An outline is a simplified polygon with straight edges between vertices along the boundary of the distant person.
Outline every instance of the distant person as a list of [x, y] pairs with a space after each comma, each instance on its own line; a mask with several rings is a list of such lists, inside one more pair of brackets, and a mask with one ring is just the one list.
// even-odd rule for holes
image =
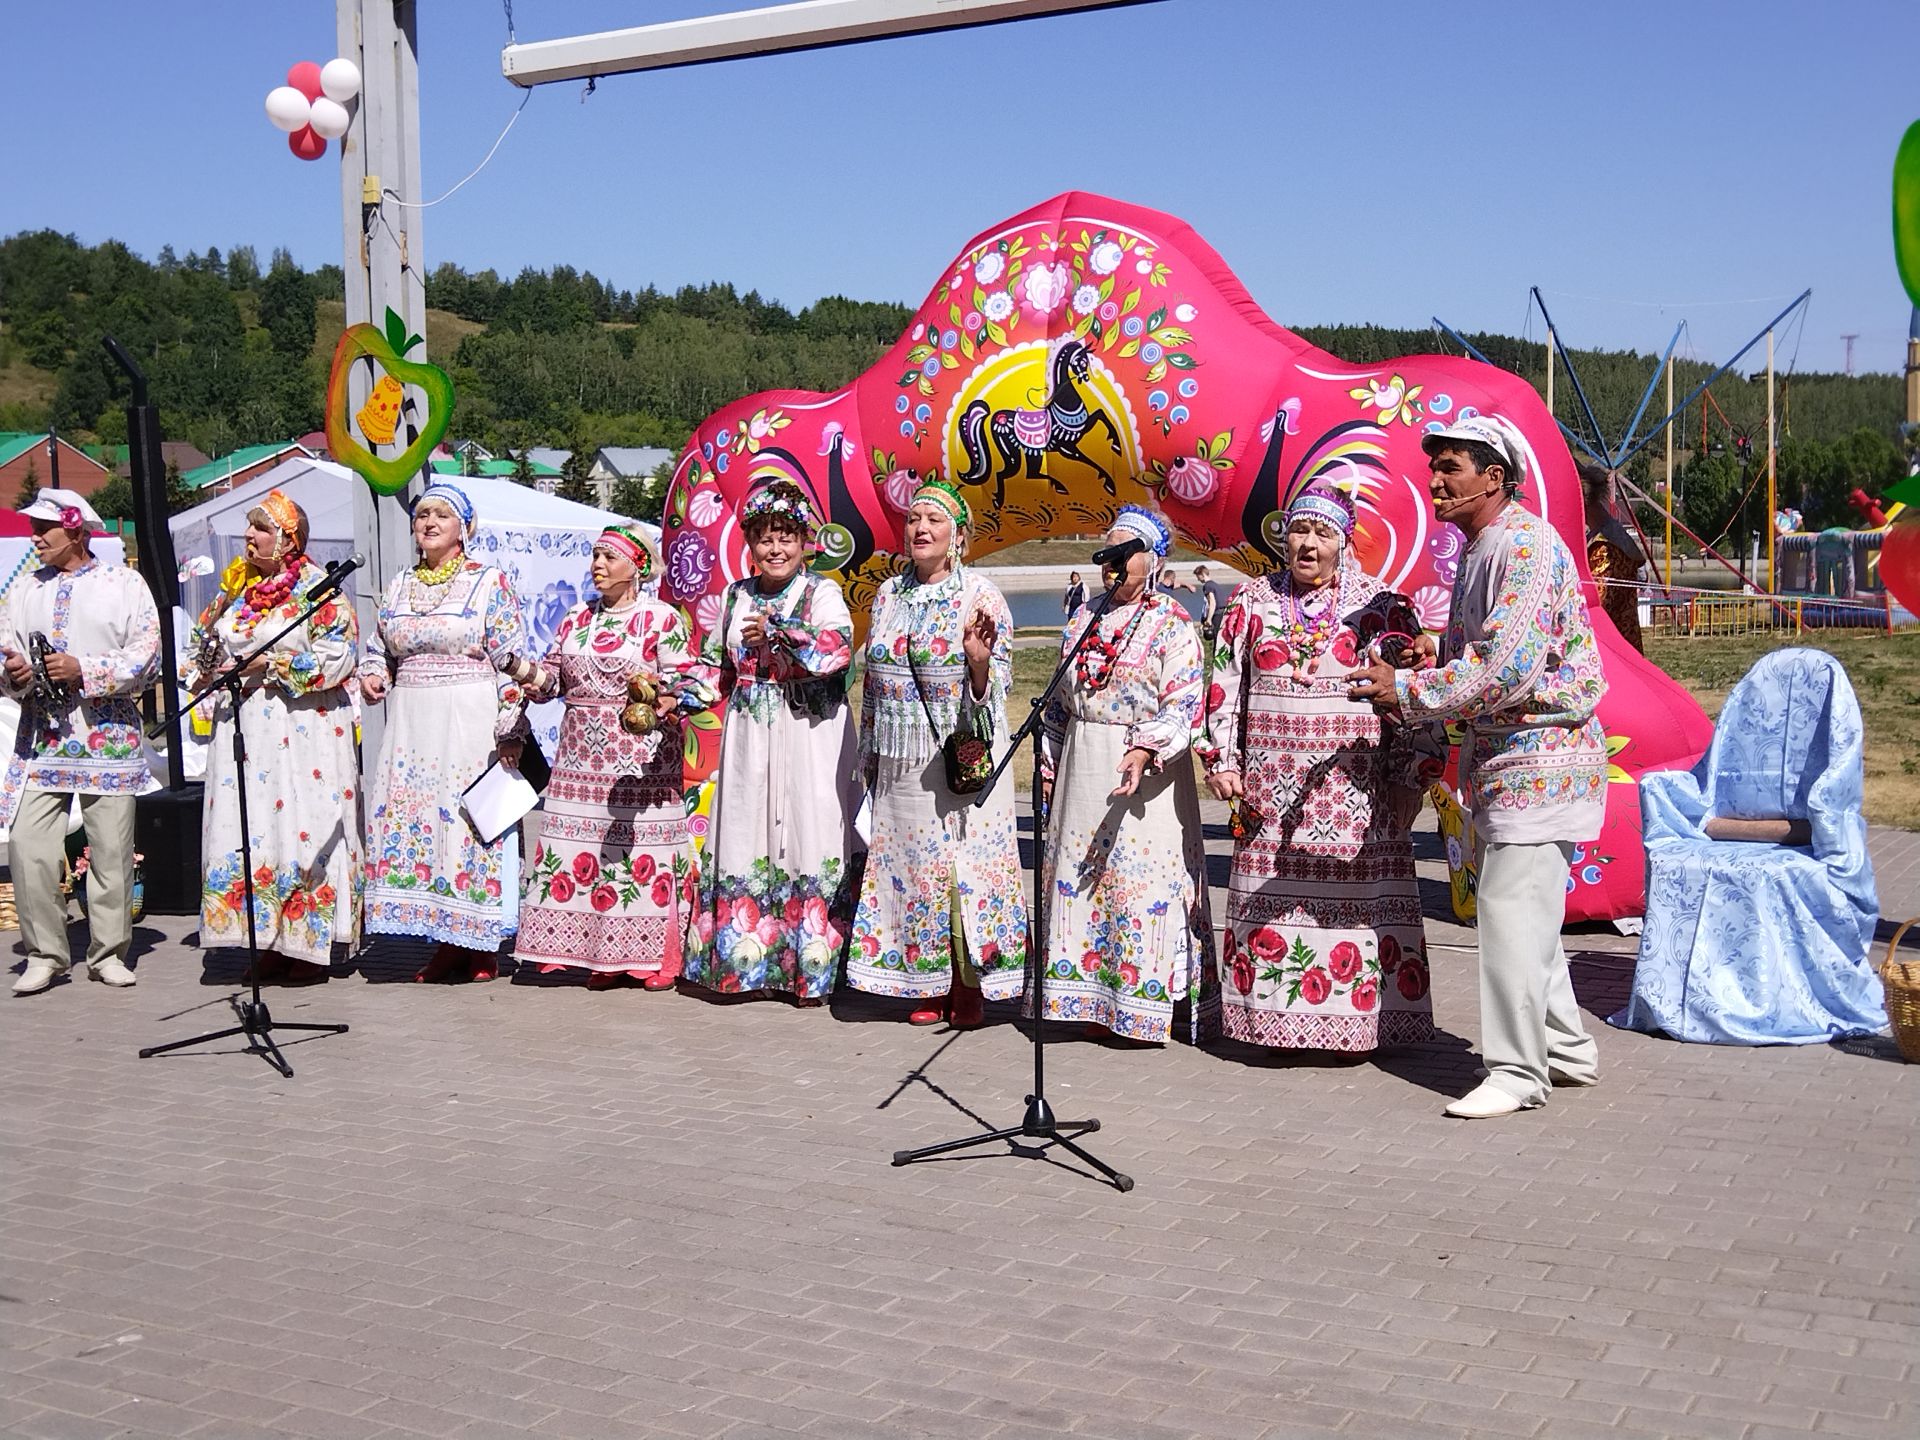
[[1070, 618], [1087, 601], [1087, 590], [1080, 573], [1076, 570], [1070, 573], [1068, 583], [1063, 596], [1063, 613]]
[[1198, 593], [1202, 599], [1203, 609], [1200, 620], [1204, 636], [1209, 647], [1214, 643], [1227, 599], [1231, 588], [1211, 580], [1209, 567], [1201, 564], [1195, 568], [1194, 574]]

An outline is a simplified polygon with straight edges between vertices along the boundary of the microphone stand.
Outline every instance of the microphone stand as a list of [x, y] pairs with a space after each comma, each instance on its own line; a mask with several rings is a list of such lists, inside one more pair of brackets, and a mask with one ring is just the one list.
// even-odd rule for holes
[[294, 1072], [273, 1040], [272, 1030], [346, 1034], [350, 1026], [343, 1023], [295, 1023], [274, 1021], [260, 995], [260, 961], [255, 922], [255, 899], [247, 797], [246, 743], [241, 717], [245, 682], [244, 669], [338, 594], [345, 579], [359, 561], [330, 566], [325, 578], [308, 593], [305, 610], [275, 633], [235, 659], [183, 703], [148, 727], [149, 738], [180, 722], [205, 696], [224, 689], [231, 700], [232, 742], [238, 809], [251, 999], [230, 997], [240, 1024], [137, 1051], [140, 1059], [240, 1035], [247, 1037], [246, 1052], [260, 1054], [284, 1076], [291, 1078]]
[[1046, 1142], [1035, 1151], [1018, 1153], [1042, 1153], [1053, 1145], [1068, 1151], [1108, 1179], [1122, 1194], [1134, 1189], [1134, 1179], [1110, 1167], [1075, 1141], [1102, 1128], [1099, 1119], [1064, 1121], [1057, 1119], [1045, 1093], [1044, 1058], [1047, 1024], [1044, 1000], [1048, 932], [1045, 907], [1046, 808], [1041, 797], [1042, 722], [1045, 706], [1096, 632], [1124, 577], [1126, 562], [1123, 558], [1114, 579], [1096, 604], [1088, 624], [1031, 706], [1030, 716], [1011, 738], [1005, 753], [971, 803], [982, 806], [1010, 766], [1023, 741], [1030, 739], [1033, 753], [1032, 808], [1034, 821], [1033, 936], [1027, 955], [1027, 994], [1032, 997], [1032, 1044], [1033, 1084], [1019, 1125], [894, 1153], [891, 1164], [898, 1167], [986, 1144], [1029, 1138]]

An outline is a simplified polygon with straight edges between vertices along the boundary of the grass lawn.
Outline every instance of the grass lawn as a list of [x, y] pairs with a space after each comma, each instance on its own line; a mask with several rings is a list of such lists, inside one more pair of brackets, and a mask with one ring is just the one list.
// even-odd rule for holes
[[1865, 735], [1865, 809], [1871, 823], [1920, 830], [1920, 629], [1906, 629], [1890, 635], [1883, 632], [1834, 632], [1827, 634], [1658, 639], [1649, 642], [1647, 656], [1690, 691], [1710, 715], [1717, 715], [1732, 687], [1761, 655], [1797, 643], [1829, 652], [1844, 663], [1862, 709]]

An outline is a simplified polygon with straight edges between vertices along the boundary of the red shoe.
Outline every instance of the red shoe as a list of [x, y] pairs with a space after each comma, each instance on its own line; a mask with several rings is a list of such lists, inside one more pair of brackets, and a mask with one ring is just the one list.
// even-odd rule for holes
[[471, 962], [471, 953], [449, 943], [442, 943], [428, 963], [419, 970], [414, 977], [415, 983], [444, 983]]
[[940, 1023], [945, 1018], [944, 1011], [944, 1006], [940, 1008], [920, 1008], [913, 1011], [908, 1018], [908, 1024], [915, 1026], [928, 1026]]
[[472, 961], [469, 976], [471, 982], [490, 982], [498, 977], [499, 957], [496, 953], [483, 953]]
[[795, 996], [794, 1003], [797, 1008], [818, 1008], [824, 1004], [824, 997]]
[[291, 961], [286, 964], [283, 983], [296, 986], [324, 983], [331, 979], [330, 967], [316, 963], [303, 961]]
[[537, 968], [537, 973], [543, 976], [558, 973], [569, 967], [558, 962], [541, 963]]
[[984, 1023], [984, 993], [978, 988], [961, 985], [957, 981], [949, 996], [949, 1021], [955, 1028], [972, 1028]]
[[613, 972], [591, 971], [587, 978], [587, 989], [595, 991], [603, 991], [617, 987], [624, 978], [623, 972]]
[[[283, 981], [287, 976], [292, 962], [286, 957], [270, 951], [260, 953], [254, 963], [260, 984], [267, 984]], [[243, 973], [243, 984], [251, 978]]]
[[678, 978], [659, 972], [642, 972], [641, 981], [642, 988], [651, 992], [656, 992], [674, 989]]

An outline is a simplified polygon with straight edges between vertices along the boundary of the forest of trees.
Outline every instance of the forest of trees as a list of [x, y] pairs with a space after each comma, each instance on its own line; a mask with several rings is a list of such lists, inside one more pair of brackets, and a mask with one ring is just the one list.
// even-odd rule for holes
[[[865, 369], [899, 336], [912, 314], [906, 305], [828, 297], [798, 311], [728, 283], [633, 292], [567, 266], [503, 277], [442, 263], [426, 277], [428, 308], [459, 323], [429, 324], [429, 352], [453, 374], [459, 401], [453, 432], [503, 454], [530, 446], [680, 445], [704, 414], [738, 396], [766, 388], [834, 389]], [[209, 455], [320, 428], [328, 357], [344, 285], [339, 266], [304, 271], [281, 249], [262, 264], [252, 246], [143, 259], [116, 241], [83, 247], [73, 236], [38, 230], [0, 239], [0, 430], [36, 430], [56, 422], [71, 438], [123, 442], [123, 382], [99, 343], [110, 332], [145, 365], [168, 436], [190, 440]], [[1786, 374], [1781, 385], [1780, 496], [1815, 525], [1848, 522], [1847, 492], [1882, 490], [1904, 473], [1899, 377]], [[1765, 448], [1765, 386], [1752, 372], [1716, 382], [1704, 452], [1698, 404], [1678, 421], [1677, 444], [1689, 453], [1678, 483], [1683, 518], [1709, 539], [1763, 524], [1764, 493], [1740, 507]], [[1617, 440], [1655, 369], [1656, 357], [1629, 352], [1574, 351], [1582, 383], [1602, 430]], [[1298, 328], [1303, 338], [1356, 365], [1457, 347], [1433, 330], [1353, 325]], [[1510, 336], [1477, 333], [1466, 337], [1485, 357], [1545, 389], [1545, 347]], [[1563, 370], [1556, 384], [1556, 414], [1592, 442], [1591, 430]], [[1644, 485], [1656, 478], [1662, 447], [1652, 445], [1627, 468]], [[1685, 395], [1711, 368], [1691, 361], [1676, 367], [1676, 394]]]

